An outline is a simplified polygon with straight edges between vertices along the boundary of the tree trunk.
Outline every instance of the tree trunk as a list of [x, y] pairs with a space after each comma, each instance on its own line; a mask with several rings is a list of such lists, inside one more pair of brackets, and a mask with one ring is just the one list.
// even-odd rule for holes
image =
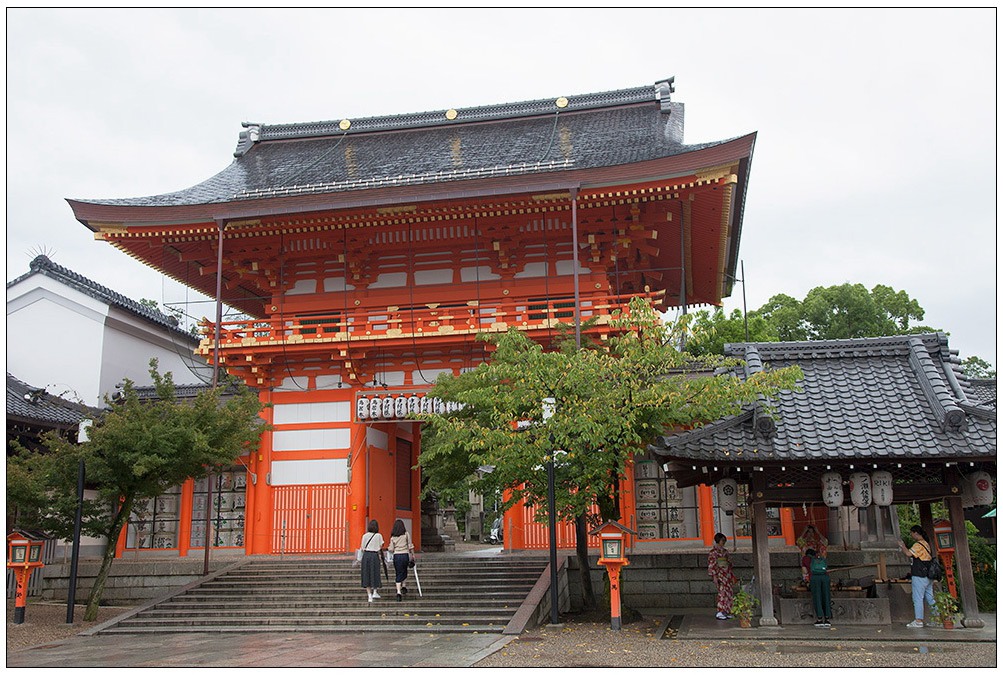
[[592, 586], [588, 553], [588, 534], [587, 513], [580, 513], [575, 517], [576, 533], [576, 548], [581, 576], [583, 609], [591, 610], [596, 608], [596, 600], [594, 590]]
[[99, 571], [89, 596], [84, 618], [85, 621], [92, 621], [96, 620], [99, 604], [115, 553], [117, 542], [123, 527], [129, 516], [135, 498], [135, 494], [129, 494], [120, 504], [119, 510], [107, 535], [108, 542]]

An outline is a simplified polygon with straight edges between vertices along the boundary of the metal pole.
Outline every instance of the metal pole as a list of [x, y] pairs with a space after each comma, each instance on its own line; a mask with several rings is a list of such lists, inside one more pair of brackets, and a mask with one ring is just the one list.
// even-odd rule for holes
[[551, 434], [551, 441], [550, 458], [547, 465], [548, 481], [548, 510], [550, 549], [551, 614], [551, 623], [555, 625], [559, 623], [558, 600], [557, 555], [557, 549], [555, 493], [554, 461], [553, 454], [553, 434]]
[[[215, 300], [216, 304], [216, 316], [214, 332], [214, 345], [213, 376], [212, 385], [214, 389], [218, 386], [219, 354], [221, 335], [222, 305], [221, 301], [222, 281], [223, 249], [223, 236], [225, 225], [223, 221], [217, 220], [218, 235], [217, 244], [217, 257], [216, 290]], [[205, 528], [204, 565], [203, 575], [208, 575], [209, 571], [210, 551], [211, 546], [210, 531], [212, 504], [212, 482], [213, 474], [211, 469], [208, 476]]]
[[577, 204], [577, 188], [571, 188], [570, 192], [571, 196], [572, 218], [573, 252], [573, 277], [575, 308], [575, 328], [576, 348], [581, 348], [580, 321], [580, 308], [579, 277], [578, 272], [579, 268], [578, 249]]
[[69, 586], [68, 587], [66, 623], [72, 624], [74, 619], [74, 612], [78, 566], [82, 521], [82, 511], [84, 496], [85, 472], [85, 465], [84, 460], [80, 459], [78, 471], [77, 491], [78, 501], [75, 516]]
[[745, 330], [746, 343], [749, 343], [749, 333], [747, 316], [746, 295], [744, 264], [744, 260], [740, 262], [742, 278], [743, 292], [743, 314]]

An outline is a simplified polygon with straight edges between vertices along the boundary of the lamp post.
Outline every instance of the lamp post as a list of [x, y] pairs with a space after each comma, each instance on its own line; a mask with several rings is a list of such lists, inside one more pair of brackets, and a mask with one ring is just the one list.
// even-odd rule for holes
[[[548, 519], [550, 558], [551, 604], [551, 623], [555, 625], [559, 623], [558, 599], [557, 562], [556, 511], [554, 464], [554, 435], [551, 431], [550, 438], [549, 458], [547, 464], [548, 488]], [[548, 423], [555, 411], [556, 403], [555, 398], [544, 398], [542, 404], [544, 425]]]

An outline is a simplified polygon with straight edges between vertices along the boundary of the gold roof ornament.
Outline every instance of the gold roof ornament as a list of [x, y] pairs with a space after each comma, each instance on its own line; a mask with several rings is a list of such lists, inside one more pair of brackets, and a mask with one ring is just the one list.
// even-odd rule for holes
[[567, 98], [562, 96], [557, 99], [555, 103], [557, 107], [562, 109], [566, 107], [569, 102]]
[[453, 120], [457, 118], [458, 114], [456, 110], [454, 109], [450, 109], [446, 111], [445, 116], [448, 120]]
[[346, 131], [350, 128], [351, 124], [351, 121], [347, 119], [343, 119], [339, 124], [339, 128], [344, 131]]

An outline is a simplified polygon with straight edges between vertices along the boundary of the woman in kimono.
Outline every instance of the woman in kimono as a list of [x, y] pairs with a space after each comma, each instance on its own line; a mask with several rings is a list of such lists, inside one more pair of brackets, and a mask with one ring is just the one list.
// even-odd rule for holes
[[717, 586], [718, 591], [717, 598], [717, 619], [723, 620], [731, 618], [731, 613], [734, 597], [734, 586], [737, 582], [731, 561], [725, 546], [727, 539], [722, 533], [717, 533], [714, 538], [714, 544], [710, 550], [708, 557], [708, 573]]

